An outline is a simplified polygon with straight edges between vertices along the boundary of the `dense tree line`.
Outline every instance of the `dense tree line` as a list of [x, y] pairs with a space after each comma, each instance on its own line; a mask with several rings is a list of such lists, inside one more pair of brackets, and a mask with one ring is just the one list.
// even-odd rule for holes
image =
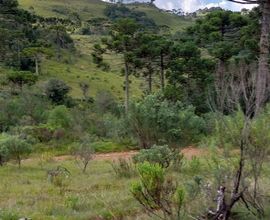
[[0, 11], [1, 20], [0, 27], [1, 32], [0, 49], [1, 47], [0, 60], [1, 63], [20, 71], [26, 71], [35, 72], [38, 76], [40, 71], [39, 67], [42, 57], [53, 56], [57, 50], [57, 58], [61, 56], [60, 49], [65, 49], [73, 47], [73, 42], [69, 35], [66, 32], [66, 30], [62, 24], [61, 18], [56, 24], [55, 22], [51, 24], [49, 19], [45, 19], [41, 17], [34, 15], [27, 11], [18, 8], [18, 2], [13, 0], [11, 1], [2, 1]]

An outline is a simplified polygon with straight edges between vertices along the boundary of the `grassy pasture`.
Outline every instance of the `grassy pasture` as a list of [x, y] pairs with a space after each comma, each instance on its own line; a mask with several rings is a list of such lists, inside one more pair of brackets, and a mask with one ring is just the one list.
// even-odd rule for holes
[[[86, 175], [82, 173], [72, 157], [54, 157], [50, 154], [45, 155], [42, 160], [40, 156], [33, 156], [29, 159], [23, 161], [21, 170], [14, 164], [10, 163], [3, 167], [0, 167], [0, 220], [16, 220], [20, 217], [28, 217], [39, 220], [67, 220], [84, 220], [88, 219], [92, 220], [113, 219], [156, 219], [152, 216], [148, 216], [130, 193], [130, 187], [133, 182], [138, 180], [138, 176], [127, 178], [121, 178], [116, 176], [109, 162], [103, 159], [99, 159], [91, 161], [88, 167]], [[233, 159], [225, 161], [221, 158], [218, 167], [211, 159], [211, 155], [210, 151], [203, 155], [199, 149], [197, 157], [193, 157], [185, 152], [186, 158], [180, 171], [167, 170], [167, 176], [177, 181], [180, 186], [184, 187], [186, 194], [186, 212], [183, 220], [190, 219], [191, 213], [194, 216], [198, 215], [209, 207], [215, 207], [214, 199], [216, 195], [215, 184], [217, 174], [228, 175], [226, 167], [238, 162]], [[46, 172], [58, 166], [62, 166], [66, 168], [71, 172], [71, 176], [63, 181], [63, 187], [50, 183]], [[240, 214], [234, 219], [241, 220], [256, 220], [254, 216], [247, 214], [242, 205], [235, 207]], [[263, 178], [262, 186], [266, 192], [269, 190], [268, 178]], [[263, 177], [267, 177], [269, 172], [268, 166], [265, 166]], [[204, 188], [208, 183], [214, 188], [210, 192]], [[196, 183], [201, 181], [200, 186]]]
[[[140, 207], [132, 197], [129, 192], [129, 186], [133, 179], [119, 179], [115, 176], [109, 163], [104, 161], [92, 161], [89, 167], [87, 174], [82, 174], [73, 160], [48, 162], [41, 167], [39, 159], [32, 159], [24, 162], [22, 169], [18, 169], [17, 166], [11, 164], [0, 169], [0, 208], [6, 212], [15, 214], [19, 217], [30, 217], [33, 219], [98, 219], [118, 219], [124, 216], [136, 216], [138, 212], [141, 212]], [[47, 176], [47, 170], [59, 165], [63, 166], [70, 170], [71, 176], [63, 193], [60, 193], [60, 189], [48, 181]]]

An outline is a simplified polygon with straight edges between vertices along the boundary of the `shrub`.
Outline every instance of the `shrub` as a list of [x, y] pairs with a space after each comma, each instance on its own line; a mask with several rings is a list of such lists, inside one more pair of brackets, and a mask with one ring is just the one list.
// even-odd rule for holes
[[28, 71], [16, 71], [9, 73], [7, 76], [9, 82], [13, 82], [11, 83], [18, 85], [22, 90], [23, 85], [26, 84], [33, 85], [37, 80], [37, 76], [32, 73]]
[[126, 117], [117, 117], [114, 115], [110, 114], [106, 114], [103, 118], [104, 125], [106, 132], [106, 137], [111, 139], [118, 143], [123, 143], [132, 142], [132, 136], [131, 131], [128, 124]]
[[89, 137], [86, 137], [82, 139], [80, 145], [75, 148], [74, 153], [76, 161], [78, 166], [82, 171], [84, 174], [86, 171], [87, 167], [89, 163], [93, 158], [95, 151], [94, 147], [93, 146]]
[[202, 169], [202, 164], [200, 159], [197, 157], [195, 156], [194, 155], [190, 161], [188, 161], [188, 173], [192, 175], [194, 175], [200, 173], [201, 167]]
[[115, 161], [111, 163], [111, 165], [115, 173], [118, 177], [124, 177], [129, 178], [135, 175], [136, 173], [132, 161], [127, 160], [122, 158], [121, 158], [117, 160], [119, 161]]
[[9, 99], [3, 98], [0, 97], [0, 107], [1, 105], [0, 112], [0, 131], [3, 132], [7, 131], [13, 126], [19, 125], [18, 124], [20, 120], [23, 115], [23, 113], [21, 105], [18, 101], [18, 100], [13, 99]]
[[53, 103], [58, 104], [63, 104], [67, 95], [67, 94], [70, 90], [70, 88], [64, 81], [56, 79], [50, 79], [47, 83], [45, 88], [45, 92], [47, 96]]
[[31, 132], [34, 138], [38, 139], [41, 142], [47, 142], [51, 140], [53, 136], [53, 133], [52, 129], [43, 125], [40, 126], [34, 127], [33, 127]]
[[79, 208], [79, 197], [75, 196], [68, 196], [65, 201], [65, 206], [74, 210], [78, 210]]
[[137, 137], [142, 148], [148, 148], [155, 144], [169, 143], [171, 145], [180, 145], [184, 146], [191, 143], [198, 142], [204, 131], [205, 124], [203, 119], [195, 114], [195, 109], [192, 107], [185, 107], [179, 102], [175, 103], [165, 100], [161, 97], [157, 95], [150, 95], [146, 97], [146, 98], [139, 102], [132, 104], [130, 108], [129, 120], [132, 130]]
[[109, 112], [109, 111], [113, 112], [116, 107], [115, 97], [113, 96], [111, 92], [104, 90], [100, 91], [99, 90], [95, 98], [95, 103], [97, 110], [97, 112], [102, 113]]
[[25, 140], [21, 139], [17, 136], [7, 136], [5, 139], [0, 142], [0, 146], [1, 152], [6, 152], [5, 158], [8, 160], [9, 159], [13, 159], [17, 161], [19, 167], [21, 167], [21, 162], [23, 157], [31, 153], [32, 149], [30, 144], [28, 144]]
[[[131, 188], [131, 192], [136, 200], [145, 208], [145, 210], [151, 214], [158, 216], [162, 219], [180, 219], [183, 206], [184, 202], [184, 190], [179, 187], [171, 178], [166, 178], [165, 174], [166, 174], [165, 170], [158, 164], [151, 164], [147, 162], [142, 163], [144, 164], [139, 164], [138, 170], [140, 177], [140, 181], [133, 184]], [[162, 214], [161, 216], [160, 211]]]
[[72, 118], [70, 113], [66, 106], [62, 105], [58, 106], [57, 106], [52, 110], [50, 112], [48, 118], [48, 125], [53, 128], [56, 129], [63, 128], [65, 129], [70, 127], [72, 122], [71, 119]]
[[18, 220], [19, 218], [18, 214], [13, 212], [2, 210], [0, 210], [0, 219], [3, 220]]
[[148, 163], [156, 164], [160, 165], [163, 168], [167, 168], [171, 165], [174, 165], [174, 167], [180, 167], [182, 163], [183, 155], [180, 155], [179, 151], [177, 150], [172, 150], [167, 146], [158, 146], [154, 145], [153, 148], [140, 150], [138, 154], [133, 157], [134, 162], [137, 163], [150, 162]]
[[64, 138], [66, 134], [65, 129], [61, 128], [56, 129], [53, 133], [53, 138], [57, 140], [60, 140]]
[[193, 200], [194, 199], [199, 195], [202, 189], [203, 185], [203, 181], [202, 177], [198, 176], [194, 176], [191, 181], [190, 179], [186, 184], [186, 189], [188, 193], [189, 197], [189, 199]]
[[6, 136], [2, 135], [0, 137], [0, 166], [3, 166], [8, 159], [8, 150], [4, 144], [3, 144], [5, 141]]

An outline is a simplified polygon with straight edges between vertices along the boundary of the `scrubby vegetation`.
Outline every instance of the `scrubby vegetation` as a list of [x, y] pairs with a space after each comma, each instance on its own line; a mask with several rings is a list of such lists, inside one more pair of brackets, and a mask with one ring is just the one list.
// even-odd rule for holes
[[[69, 0], [70, 6], [56, 1], [28, 1], [0, 0], [0, 208], [0, 219], [166, 219], [176, 220], [189, 219], [237, 220], [248, 219], [269, 219], [269, 157], [270, 149], [269, 60], [270, 6], [268, 1], [255, 1], [260, 5], [249, 11], [234, 12], [215, 7], [199, 18], [180, 17], [157, 10], [152, 0], [149, 4], [135, 4], [109, 3], [79, 0], [76, 4]], [[252, 2], [241, 0], [242, 4]], [[95, 12], [89, 5], [95, 6]]]

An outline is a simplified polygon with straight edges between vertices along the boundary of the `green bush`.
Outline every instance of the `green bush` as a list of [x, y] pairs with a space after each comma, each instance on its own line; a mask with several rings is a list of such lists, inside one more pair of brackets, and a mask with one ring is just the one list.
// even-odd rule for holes
[[78, 210], [79, 208], [79, 197], [75, 196], [68, 196], [65, 200], [65, 205], [67, 208], [71, 208], [73, 210]]
[[138, 170], [140, 177], [140, 181], [135, 183], [131, 187], [131, 192], [135, 199], [151, 214], [158, 216], [162, 219], [180, 219], [183, 206], [184, 202], [184, 190], [177, 185], [175, 181], [170, 178], [166, 178], [166, 174], [165, 170], [158, 164], [150, 164], [149, 162], [145, 162], [138, 165]]
[[59, 105], [61, 106], [57, 106], [52, 110], [50, 112], [48, 118], [48, 125], [52, 128], [54, 129], [63, 128], [65, 129], [70, 127], [72, 123], [72, 117], [67, 107], [63, 105]]
[[171, 145], [181, 146], [185, 146], [199, 141], [201, 137], [204, 133], [205, 125], [204, 119], [200, 117], [195, 114], [195, 110], [192, 106], [184, 107], [180, 102], [174, 103], [164, 99], [158, 95], [150, 95], [146, 97], [146, 98], [139, 102], [133, 103], [130, 107], [129, 120], [132, 130], [137, 137], [140, 145], [143, 148], [148, 148], [156, 144], [160, 144], [167, 143]]
[[182, 163], [183, 155], [180, 155], [179, 151], [170, 149], [168, 146], [157, 146], [155, 144], [152, 148], [140, 150], [138, 154], [133, 157], [133, 159], [136, 164], [139, 163], [147, 162], [160, 165], [163, 168], [167, 168], [172, 165], [175, 167], [179, 167], [180, 168]]
[[68, 93], [70, 90], [70, 88], [64, 81], [56, 79], [50, 79], [47, 83], [46, 85], [45, 92], [47, 96], [53, 103], [58, 104], [63, 104], [66, 98]]
[[21, 162], [24, 156], [25, 156], [31, 153], [32, 149], [31, 145], [29, 144], [24, 140], [17, 136], [7, 136], [1, 140], [0, 143], [0, 151], [4, 157], [5, 160], [15, 159], [19, 167], [21, 166]]
[[118, 143], [132, 144], [132, 136], [131, 131], [129, 127], [128, 121], [127, 121], [126, 117], [117, 117], [114, 115], [110, 114], [106, 114], [103, 118], [104, 125], [106, 132], [106, 137], [109, 138]]
[[20, 120], [23, 115], [23, 112], [22, 107], [20, 103], [17, 99], [11, 99], [1, 98], [0, 96], [0, 107], [1, 105], [0, 112], [0, 130], [1, 132], [5, 132], [9, 130], [12, 126], [14, 126], [18, 125]]
[[29, 128], [30, 131], [29, 131], [31, 135], [39, 141], [42, 142], [49, 142], [53, 137], [53, 129], [46, 125], [42, 125], [38, 126], [34, 126]]
[[6, 141], [7, 136], [2, 134], [1, 136], [0, 134], [0, 166], [3, 166], [6, 161], [7, 163], [8, 157], [8, 150], [3, 143]]
[[96, 95], [95, 100], [96, 109], [98, 113], [113, 112], [115, 110], [117, 105], [116, 104], [115, 98], [111, 92], [110, 91], [102, 90], [98, 92]]
[[3, 220], [18, 220], [19, 218], [18, 214], [13, 212], [2, 210], [0, 208], [0, 219]]
[[190, 161], [188, 161], [188, 173], [192, 175], [199, 174], [201, 170], [202, 166], [201, 160], [197, 157], [195, 156], [194, 155]]

